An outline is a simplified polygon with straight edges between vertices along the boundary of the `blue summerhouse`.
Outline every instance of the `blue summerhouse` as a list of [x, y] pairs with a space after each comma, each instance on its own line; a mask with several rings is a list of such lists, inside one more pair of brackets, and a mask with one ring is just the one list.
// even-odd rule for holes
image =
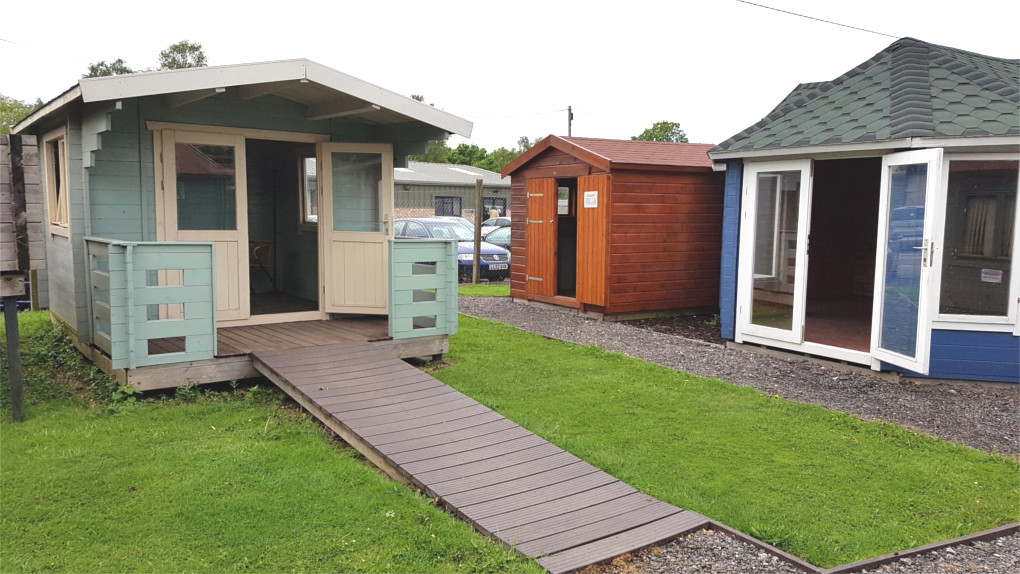
[[799, 85], [765, 118], [709, 151], [716, 168], [727, 172], [720, 301], [723, 337], [733, 341], [798, 352], [915, 376], [1017, 383], [1020, 379], [1020, 262], [1018, 258], [1018, 166], [1020, 162], [1020, 62], [902, 38], [836, 80]]

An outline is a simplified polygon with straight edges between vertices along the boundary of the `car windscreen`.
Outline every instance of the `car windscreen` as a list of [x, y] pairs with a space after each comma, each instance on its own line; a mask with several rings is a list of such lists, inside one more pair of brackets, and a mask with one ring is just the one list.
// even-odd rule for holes
[[459, 241], [473, 241], [473, 231], [465, 226], [454, 223], [438, 222], [428, 223], [432, 237], [442, 239], [455, 239]]

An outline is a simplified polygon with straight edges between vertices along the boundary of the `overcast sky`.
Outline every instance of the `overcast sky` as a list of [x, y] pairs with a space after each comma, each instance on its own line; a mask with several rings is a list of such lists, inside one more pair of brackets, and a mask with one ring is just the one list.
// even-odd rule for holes
[[305, 57], [403, 95], [424, 94], [426, 102], [474, 122], [472, 142], [488, 149], [515, 146], [519, 136], [567, 135], [566, 107], [574, 109], [573, 135], [627, 139], [660, 120], [679, 122], [692, 142], [718, 143], [759, 120], [799, 83], [834, 79], [903, 36], [999, 57], [1020, 58], [1020, 3], [1010, 0], [939, 3], [928, 0], [839, 1], [759, 0], [755, 3], [894, 36], [884, 36], [812, 20], [733, 0], [597, 2], [547, 0], [394, 2], [376, 1], [230, 2], [178, 0], [169, 3], [99, 0], [70, 2], [7, 2], [0, 28], [0, 93], [23, 100], [51, 99], [75, 83], [91, 62], [122, 58], [133, 68], [155, 67], [159, 51], [184, 38], [202, 43], [211, 66]]

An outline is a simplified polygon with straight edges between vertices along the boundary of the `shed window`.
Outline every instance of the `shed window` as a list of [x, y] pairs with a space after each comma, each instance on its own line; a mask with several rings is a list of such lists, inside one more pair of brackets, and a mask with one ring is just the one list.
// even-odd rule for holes
[[315, 156], [303, 157], [300, 160], [300, 171], [301, 175], [300, 188], [301, 197], [300, 198], [302, 219], [300, 223], [310, 225], [316, 225], [318, 220], [317, 168]]
[[960, 315], [1007, 316], [1009, 308], [1010, 276], [1012, 269], [1013, 243], [1017, 204], [1018, 164], [1014, 161], [950, 161], [947, 194], [944, 249], [941, 280], [940, 313]]
[[67, 169], [67, 157], [66, 134], [62, 131], [46, 137], [44, 141], [44, 158], [46, 178], [46, 197], [50, 231], [55, 234], [69, 235], [70, 217]]

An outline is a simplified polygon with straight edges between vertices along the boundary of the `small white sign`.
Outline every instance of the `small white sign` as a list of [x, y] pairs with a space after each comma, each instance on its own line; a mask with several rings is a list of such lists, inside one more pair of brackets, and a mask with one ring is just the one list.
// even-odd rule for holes
[[585, 191], [583, 195], [584, 199], [583, 204], [584, 208], [598, 208], [598, 191]]
[[981, 269], [981, 282], [998, 283], [1002, 283], [1003, 274], [1003, 270], [989, 269]]

